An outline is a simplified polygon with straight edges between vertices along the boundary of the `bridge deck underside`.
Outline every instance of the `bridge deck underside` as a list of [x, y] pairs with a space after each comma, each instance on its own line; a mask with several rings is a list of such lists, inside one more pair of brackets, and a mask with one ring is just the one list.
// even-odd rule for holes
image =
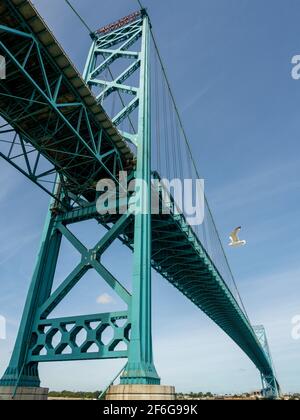
[[[112, 123], [103, 109], [96, 101], [90, 90], [35, 10], [28, 1], [12, 0], [13, 1], [0, 0], [0, 25], [7, 27], [12, 31], [0, 30], [0, 53], [7, 59], [7, 79], [0, 84], [0, 103], [1, 115], [18, 133], [27, 144], [31, 144], [59, 171], [67, 178], [69, 190], [76, 194], [85, 191], [102, 177], [122, 169], [132, 170], [134, 157], [128, 146]], [[114, 149], [115, 153], [108, 154]]]
[[[170, 214], [169, 215], [152, 216], [152, 267], [199, 308], [204, 312], [232, 338], [254, 363], [260, 371], [270, 374], [270, 364], [263, 350], [259, 344], [256, 336], [246, 316], [242, 311], [230, 290], [223, 280], [217, 269], [204, 248], [183, 216]], [[128, 243], [132, 246], [133, 238], [133, 226], [129, 226], [127, 231]]]

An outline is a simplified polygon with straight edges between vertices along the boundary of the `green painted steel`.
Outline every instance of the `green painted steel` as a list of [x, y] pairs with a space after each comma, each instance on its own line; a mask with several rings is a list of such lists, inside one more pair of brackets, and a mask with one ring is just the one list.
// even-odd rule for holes
[[262, 388], [262, 393], [265, 398], [274, 399], [281, 397], [281, 390], [278, 382], [276, 378], [276, 374], [268, 342], [266, 332], [264, 326], [260, 325], [261, 326], [253, 326], [256, 335], [260, 343], [263, 348], [269, 359], [270, 364], [272, 368], [272, 373], [267, 373], [261, 372]]
[[50, 292], [57, 260], [58, 256], [58, 251], [61, 240], [61, 235], [53, 229], [53, 222], [50, 211], [48, 212], [40, 247], [40, 251], [38, 255], [35, 270], [27, 298], [16, 342], [10, 362], [9, 366], [6, 371], [0, 383], [4, 386], [14, 386], [18, 385], [32, 387], [38, 387], [40, 383], [38, 375], [37, 363], [31, 362], [27, 363], [27, 357], [31, 343], [32, 331], [36, 316], [36, 309], [46, 298]]
[[[117, 174], [121, 170], [128, 170], [130, 177], [149, 181], [151, 176], [150, 123], [150, 63], [149, 58], [150, 22], [144, 10], [126, 25], [104, 33], [95, 33], [84, 75], [85, 82], [77, 72], [29, 1], [0, 0], [0, 52], [8, 58], [7, 80], [0, 85], [0, 115], [7, 122], [0, 126], [0, 132], [9, 139], [1, 145], [0, 155], [37, 185], [53, 197], [48, 214], [39, 254], [11, 362], [0, 384], [10, 386], [39, 386], [38, 363], [45, 361], [60, 361], [126, 357], [129, 361], [121, 379], [121, 383], [135, 383], [154, 384], [160, 381], [153, 364], [151, 329], [151, 266], [224, 330], [245, 352], [261, 372], [265, 389], [276, 398], [279, 387], [268, 350], [255, 331], [226, 284], [216, 265], [184, 217], [174, 212], [174, 202], [170, 202], [171, 212], [167, 215], [128, 214], [99, 216], [96, 204], [97, 197], [96, 184], [99, 179], [108, 178], [119, 182]], [[50, 319], [50, 314], [88, 270], [95, 270], [128, 306], [125, 312]], [[134, 268], [132, 294], [101, 264], [101, 256], [114, 240], [120, 240], [132, 250]], [[81, 261], [59, 287], [52, 293], [53, 276], [63, 236], [81, 253]], [[68, 224], [95, 219], [109, 230], [90, 251], [68, 229]], [[126, 93], [133, 98], [120, 109], [111, 121], [101, 106], [104, 100], [117, 91]], [[119, 57], [131, 59], [130, 65], [111, 81], [99, 79], [100, 74]], [[120, 128], [125, 119], [131, 118], [138, 107], [138, 130], [130, 132]], [[139, 70], [140, 74], [139, 88], [134, 88], [125, 83]], [[113, 339], [105, 344], [100, 340], [106, 328], [112, 329]], [[88, 86], [101, 86], [102, 92], [95, 99]], [[150, 191], [148, 187], [142, 192], [147, 207], [150, 202]], [[136, 41], [141, 41], [141, 50], [131, 51]], [[127, 351], [117, 351], [120, 342], [127, 344]], [[78, 343], [77, 336], [83, 332], [86, 338], [82, 343]], [[100, 65], [96, 58], [100, 53], [105, 58]], [[97, 322], [99, 326], [94, 330], [90, 324]], [[89, 351], [96, 344], [98, 351]], [[59, 337], [58, 344], [52, 344]], [[162, 202], [161, 192], [157, 191]]]
[[7, 71], [9, 76], [1, 85], [1, 95], [0, 99], [1, 115], [5, 121], [0, 127], [1, 138], [5, 135], [8, 141], [1, 141], [0, 155], [37, 185], [52, 195], [52, 186], [58, 172], [63, 189], [76, 200], [84, 194], [86, 199], [90, 200], [95, 198], [94, 190], [95, 182], [104, 177], [115, 179], [120, 170], [132, 171], [134, 164], [134, 157], [130, 149], [90, 91], [33, 7], [30, 2], [7, 1], [1, 0], [0, 43], [1, 54], [7, 58]]
[[[116, 238], [124, 231], [131, 221], [131, 214], [124, 214], [90, 251], [73, 235], [66, 225], [61, 223], [58, 216], [51, 211], [53, 203], [51, 203], [47, 218], [34, 274], [25, 307], [22, 320], [14, 350], [9, 366], [0, 382], [2, 386], [39, 386], [40, 382], [38, 374], [38, 362], [123, 358], [128, 357], [128, 350], [117, 350], [121, 342], [128, 349], [131, 326], [129, 314], [132, 298], [131, 294], [124, 287], [105, 267], [101, 262], [101, 256]], [[128, 307], [128, 311], [53, 319], [48, 317], [73, 288], [89, 270], [95, 270], [123, 301]], [[55, 291], [52, 292], [53, 282], [62, 237], [66, 238], [81, 255], [81, 261]], [[103, 336], [110, 331], [111, 335], [109, 342], [103, 342]]]
[[[84, 78], [90, 86], [102, 86], [102, 92], [96, 96], [99, 103], [101, 103], [114, 92], [125, 92], [135, 97], [127, 103], [123, 102], [120, 110], [112, 119], [114, 125], [119, 126], [124, 119], [130, 117], [135, 109], [138, 108], [138, 115], [137, 128], [135, 134], [122, 131], [122, 135], [137, 148], [137, 156], [136, 179], [146, 182], [136, 186], [136, 192], [142, 187], [140, 193], [143, 209], [134, 217], [133, 240], [133, 258], [132, 301], [130, 317], [132, 327], [131, 332], [128, 363], [121, 378], [121, 384], [159, 384], [160, 380], [153, 363], [151, 327], [151, 222], [151, 147], [150, 65], [150, 26], [149, 17], [143, 9], [131, 23], [106, 34], [95, 34], [93, 43], [84, 72]], [[129, 63], [113, 81], [103, 79], [103, 73], [109, 66], [120, 58], [127, 59]], [[125, 84], [129, 77], [139, 72], [139, 82], [137, 87], [129, 86]], [[98, 56], [102, 56], [103, 60], [100, 64], [96, 61]], [[133, 47], [139, 48], [138, 40], [141, 40], [140, 49], [133, 51]]]
[[137, 151], [137, 163], [136, 178], [146, 183], [136, 188], [141, 188], [140, 197], [142, 204], [141, 212], [135, 215], [134, 240], [133, 296], [131, 317], [132, 329], [128, 363], [121, 379], [121, 384], [160, 384], [160, 380], [155, 369], [153, 362], [151, 316], [151, 248], [152, 244], [151, 205], [151, 139], [150, 73], [150, 25], [148, 16], [144, 15], [142, 21], [142, 36], [141, 63], [140, 82], [139, 113]]

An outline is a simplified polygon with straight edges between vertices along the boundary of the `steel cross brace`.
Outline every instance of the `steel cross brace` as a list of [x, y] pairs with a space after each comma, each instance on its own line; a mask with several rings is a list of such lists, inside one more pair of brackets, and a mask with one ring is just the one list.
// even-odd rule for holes
[[[93, 43], [84, 73], [84, 78], [91, 87], [97, 86], [102, 88], [102, 92], [96, 96], [99, 103], [104, 104], [106, 99], [114, 92], [118, 92], [122, 105], [121, 110], [115, 115], [110, 115], [115, 126], [119, 126], [128, 117], [134, 133], [130, 133], [122, 130], [120, 132], [127, 141], [137, 147], [138, 143], [137, 128], [133, 127], [132, 121], [130, 120], [130, 116], [135, 109], [139, 106], [141, 98], [140, 93], [140, 87], [136, 87], [124, 84], [128, 79], [139, 70], [142, 64], [141, 59], [141, 53], [138, 51], [132, 51], [128, 49], [137, 42], [143, 36], [143, 16], [123, 28], [117, 29], [113, 34], [99, 35], [95, 34]], [[114, 77], [109, 67], [120, 58], [131, 60], [128, 66], [116, 77]], [[134, 97], [128, 104], [120, 94], [126, 93]], [[109, 70], [112, 81], [106, 79], [104, 72]], [[100, 55], [103, 59], [102, 64], [96, 64]]]
[[[127, 227], [132, 216], [128, 214], [123, 215], [90, 251], [70, 231], [63, 223], [49, 211], [45, 226], [35, 271], [26, 303], [21, 324], [16, 343], [9, 366], [0, 382], [1, 386], [27, 386], [32, 387], [40, 385], [38, 366], [39, 362], [119, 358], [128, 358], [128, 348], [130, 340], [131, 320], [130, 321], [131, 295], [126, 289], [104, 266], [101, 262], [102, 255]], [[51, 313], [85, 274], [90, 269], [94, 269], [128, 306], [128, 311], [53, 319], [48, 318]], [[81, 261], [78, 265], [53, 293], [51, 293], [61, 242], [63, 236], [81, 253]], [[111, 336], [109, 342], [104, 342], [103, 335], [111, 332]], [[78, 337], [84, 333], [84, 339], [80, 342]], [[123, 349], [118, 349], [121, 344]]]

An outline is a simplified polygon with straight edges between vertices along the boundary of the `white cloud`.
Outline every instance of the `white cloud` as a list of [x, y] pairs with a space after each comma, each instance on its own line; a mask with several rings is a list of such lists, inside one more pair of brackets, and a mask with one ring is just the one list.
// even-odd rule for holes
[[103, 294], [99, 296], [98, 296], [97, 300], [96, 300], [98, 304], [105, 305], [107, 305], [111, 303], [114, 303], [114, 300], [113, 299], [109, 294], [105, 293]]

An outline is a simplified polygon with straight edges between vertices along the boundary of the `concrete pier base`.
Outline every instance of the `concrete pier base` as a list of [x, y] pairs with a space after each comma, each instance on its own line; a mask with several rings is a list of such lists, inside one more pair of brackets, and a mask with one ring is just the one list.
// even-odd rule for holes
[[175, 387], [170, 386], [150, 385], [118, 385], [114, 386], [111, 386], [108, 391], [105, 398], [107, 400], [142, 400], [146, 401], [157, 400], [175, 400]]
[[49, 390], [48, 388], [18, 387], [15, 396], [14, 395], [15, 391], [15, 387], [5, 387], [1, 386], [0, 389], [0, 400], [47, 400], [48, 398], [48, 394]]

